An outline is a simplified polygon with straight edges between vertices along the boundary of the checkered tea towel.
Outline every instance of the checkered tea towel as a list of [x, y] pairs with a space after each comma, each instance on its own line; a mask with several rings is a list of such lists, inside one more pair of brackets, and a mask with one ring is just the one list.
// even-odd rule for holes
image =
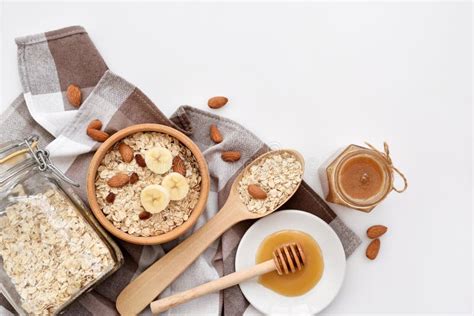
[[[76, 192], [86, 202], [85, 185], [86, 171], [93, 152], [100, 145], [85, 134], [87, 124], [96, 117], [103, 122], [105, 131], [113, 132], [134, 124], [147, 123], [158, 123], [174, 127], [186, 133], [200, 148], [208, 163], [212, 184], [207, 207], [194, 227], [181, 240], [206, 223], [224, 203], [229, 192], [232, 179], [253, 159], [270, 149], [252, 133], [234, 121], [188, 106], [182, 106], [168, 119], [138, 88], [110, 71], [83, 28], [76, 26], [17, 39], [19, 70], [24, 92], [0, 118], [1, 133], [0, 142], [23, 138], [33, 133], [40, 134], [42, 143], [50, 150], [53, 162], [69, 176], [82, 185]], [[112, 315], [116, 313], [115, 300], [122, 289], [135, 277], [177, 244], [179, 240], [162, 245], [152, 246], [140, 246], [118, 241], [126, 259], [122, 268], [90, 292], [83, 295], [66, 309], [65, 315]], [[252, 222], [244, 222], [233, 227], [214, 243], [170, 286], [161, 295], [166, 296], [198, 285], [234, 271], [234, 260], [238, 242]], [[316, 215], [324, 220], [336, 231], [348, 257], [360, 243], [360, 240], [336, 215], [328, 206], [307, 184], [303, 183], [297, 193], [283, 208], [299, 209]], [[168, 314], [242, 315], [249, 305], [237, 285], [222, 292], [205, 296], [170, 310]], [[69, 105], [65, 97], [65, 92], [70, 83], [80, 87], [84, 96], [83, 104], [77, 109]], [[240, 150], [243, 156], [239, 161], [231, 164], [223, 161], [220, 157], [222, 150]], [[215, 145], [209, 138], [210, 124], [216, 124], [225, 136], [224, 141]]]

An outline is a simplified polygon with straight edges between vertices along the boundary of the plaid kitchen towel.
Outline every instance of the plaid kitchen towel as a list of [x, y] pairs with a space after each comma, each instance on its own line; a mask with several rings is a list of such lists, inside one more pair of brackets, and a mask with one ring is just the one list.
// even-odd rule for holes
[[[99, 118], [104, 124], [105, 131], [113, 132], [134, 124], [147, 123], [158, 123], [174, 127], [186, 133], [200, 148], [208, 162], [211, 179], [211, 190], [207, 207], [195, 226], [184, 238], [204, 224], [223, 204], [229, 192], [232, 181], [244, 166], [254, 158], [270, 149], [252, 133], [234, 121], [188, 106], [182, 106], [168, 119], [138, 88], [110, 71], [83, 28], [76, 26], [17, 39], [19, 70], [24, 92], [0, 118], [0, 125], [3, 131], [0, 137], [1, 142], [13, 139], [21, 139], [33, 133], [40, 134], [43, 143], [50, 150], [53, 162], [82, 186], [76, 192], [86, 202], [85, 181], [88, 164], [94, 151], [100, 144], [93, 141], [85, 133], [87, 124], [93, 119]], [[116, 313], [114, 302], [119, 293], [131, 280], [180, 241], [154, 246], [140, 246], [118, 241], [125, 256], [124, 266], [92, 291], [82, 296], [66, 310], [66, 315], [110, 315]], [[234, 262], [237, 245], [251, 222], [244, 222], [233, 227], [200, 256], [161, 296], [167, 296], [211, 280], [234, 271]], [[344, 224], [328, 206], [304, 181], [297, 193], [283, 208], [299, 209], [312, 213], [329, 223], [341, 240], [348, 257], [360, 243], [360, 239]], [[249, 305], [240, 291], [239, 287], [235, 286], [220, 293], [212, 294], [170, 310], [167, 314], [209, 314], [242, 315]], [[65, 98], [65, 90], [70, 83], [80, 86], [85, 98], [79, 110], [70, 106]], [[220, 158], [221, 151], [239, 149], [243, 157], [237, 162], [230, 164]], [[223, 142], [215, 144], [209, 139], [209, 128], [210, 124], [217, 124], [225, 137]]]

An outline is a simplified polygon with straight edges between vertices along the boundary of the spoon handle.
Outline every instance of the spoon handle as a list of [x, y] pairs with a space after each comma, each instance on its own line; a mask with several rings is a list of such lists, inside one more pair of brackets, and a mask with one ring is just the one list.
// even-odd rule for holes
[[216, 292], [240, 283], [251, 278], [270, 272], [277, 269], [273, 260], [269, 260], [244, 270], [232, 273], [223, 277], [171, 296], [155, 301], [150, 304], [151, 310], [154, 315], [165, 311], [171, 308], [199, 297], [211, 293]]
[[190, 265], [194, 262], [197, 257], [214, 241], [218, 238], [228, 229], [235, 224], [245, 219], [241, 211], [235, 210], [236, 204], [228, 201], [218, 213], [203, 226], [157, 261], [148, 268], [124, 288], [117, 298], [116, 305], [117, 309], [121, 315], [136, 315], [144, 309]]

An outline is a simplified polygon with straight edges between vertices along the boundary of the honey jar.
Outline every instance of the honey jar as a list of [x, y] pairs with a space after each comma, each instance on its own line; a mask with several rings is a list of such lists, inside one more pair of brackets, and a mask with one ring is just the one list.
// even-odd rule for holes
[[[350, 145], [346, 148], [333, 160], [328, 164], [323, 173], [323, 189], [326, 196], [326, 201], [333, 203], [338, 204], [369, 213], [376, 206], [393, 190], [399, 193], [405, 191], [408, 185], [405, 177], [398, 169], [394, 167], [390, 157], [388, 145], [384, 142], [384, 152], [381, 152], [371, 145], [367, 144], [368, 148], [355, 145]], [[403, 180], [404, 186], [401, 190], [394, 187], [394, 176], [396, 172]]]

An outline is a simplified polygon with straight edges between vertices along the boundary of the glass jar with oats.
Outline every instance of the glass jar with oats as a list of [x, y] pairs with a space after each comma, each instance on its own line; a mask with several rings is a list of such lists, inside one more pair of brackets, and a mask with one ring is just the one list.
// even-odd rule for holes
[[123, 257], [117, 245], [106, 234], [67, 183], [73, 184], [69, 179], [51, 164], [48, 152], [38, 148], [38, 137], [34, 136], [22, 141], [13, 141], [0, 145], [0, 270], [1, 292], [20, 315], [56, 315], [80, 295], [117, 270], [123, 262]]

